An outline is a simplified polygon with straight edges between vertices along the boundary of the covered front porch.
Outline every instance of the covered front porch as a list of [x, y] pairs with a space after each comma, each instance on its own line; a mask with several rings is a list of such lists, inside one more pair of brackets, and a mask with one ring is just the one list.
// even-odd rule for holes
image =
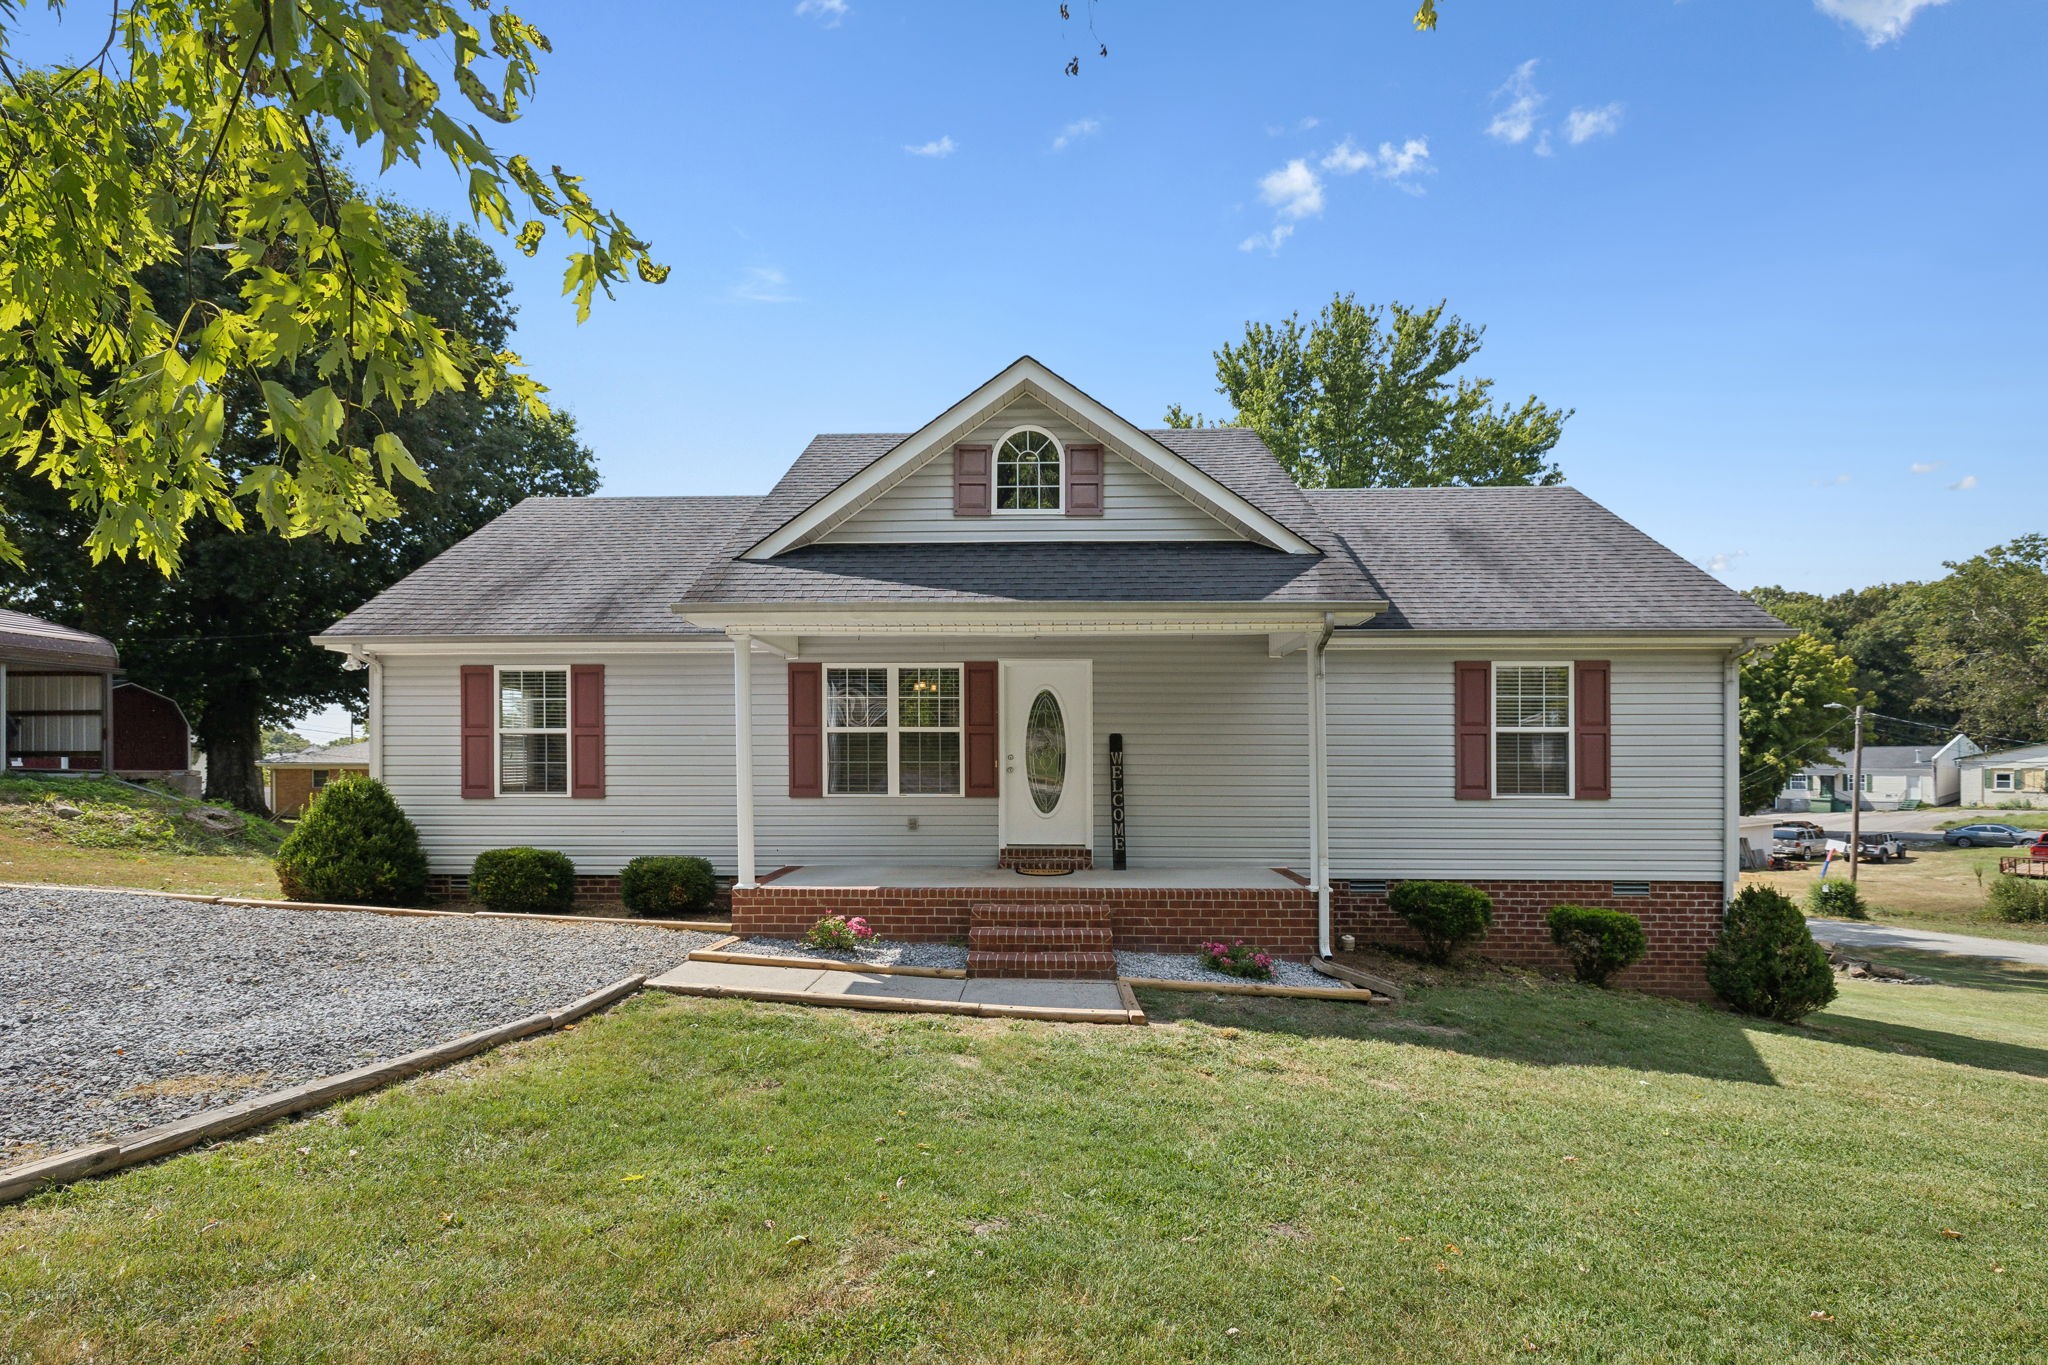
[[1111, 889], [1210, 891], [1237, 890], [1298, 890], [1312, 884], [1304, 871], [1249, 862], [1193, 861], [1166, 866], [1130, 867], [1096, 866], [1051, 874], [991, 865], [971, 866], [877, 860], [787, 866], [764, 874], [756, 880], [763, 887], [854, 890], [949, 888], [985, 890], [996, 896], [1012, 890], [1074, 893]]

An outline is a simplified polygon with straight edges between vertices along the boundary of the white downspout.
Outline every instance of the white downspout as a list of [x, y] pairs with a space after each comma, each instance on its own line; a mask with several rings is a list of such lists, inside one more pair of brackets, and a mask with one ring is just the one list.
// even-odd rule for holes
[[750, 889], [755, 887], [754, 761], [751, 652], [752, 636], [742, 633], [733, 635], [734, 653], [737, 860], [737, 888]]
[[1724, 769], [1725, 813], [1724, 902], [1732, 901], [1739, 887], [1740, 867], [1740, 712], [1739, 708], [1740, 660], [1754, 648], [1754, 642], [1745, 640], [1743, 644], [1729, 651], [1724, 668]]
[[383, 744], [384, 733], [383, 714], [383, 663], [377, 656], [371, 655], [366, 657], [367, 669], [367, 691], [368, 695], [367, 718], [369, 733], [368, 773], [372, 779], [380, 782], [384, 781]]
[[1332, 956], [1331, 891], [1329, 869], [1328, 770], [1325, 646], [1334, 629], [1334, 618], [1327, 612], [1321, 631], [1312, 634], [1306, 651], [1309, 693], [1311, 773], [1311, 884], [1318, 897], [1318, 953], [1326, 959]]

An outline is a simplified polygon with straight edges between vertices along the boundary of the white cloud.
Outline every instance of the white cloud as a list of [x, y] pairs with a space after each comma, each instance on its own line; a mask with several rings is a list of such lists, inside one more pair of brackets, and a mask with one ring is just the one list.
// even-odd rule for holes
[[1260, 179], [1259, 188], [1261, 200], [1274, 208], [1282, 217], [1296, 219], [1320, 214], [1323, 208], [1323, 186], [1320, 178], [1308, 165], [1305, 159], [1297, 158]]
[[799, 17], [815, 17], [821, 20], [826, 27], [837, 27], [850, 11], [848, 0], [799, 0], [794, 12]]
[[1967, 475], [1956, 482], [1948, 485], [1949, 491], [1969, 491], [1977, 488], [1978, 482], [1976, 475]]
[[1243, 252], [1251, 252], [1263, 249], [1270, 253], [1277, 253], [1279, 247], [1294, 233], [1294, 227], [1290, 224], [1278, 224], [1268, 233], [1256, 233], [1240, 242], [1238, 249]]
[[1909, 469], [1912, 474], [1921, 475], [1933, 473], [1944, 467], [1945, 461], [1930, 461], [1928, 462], [1915, 462], [1909, 465]]
[[1587, 109], [1575, 108], [1567, 114], [1566, 127], [1568, 139], [1573, 145], [1581, 144], [1595, 137], [1613, 135], [1619, 127], [1623, 106], [1617, 101], [1597, 108]]
[[1535, 87], [1532, 77], [1539, 59], [1530, 59], [1517, 67], [1504, 85], [1494, 92], [1495, 99], [1507, 98], [1509, 102], [1497, 111], [1486, 130], [1488, 135], [1505, 142], [1518, 145], [1526, 141], [1535, 130], [1536, 114], [1546, 98]]
[[1914, 15], [1921, 9], [1943, 4], [1947, 0], [1814, 0], [1817, 10], [1859, 30], [1870, 48], [1875, 48], [1902, 37]]
[[904, 151], [915, 156], [934, 158], [941, 158], [951, 155], [956, 149], [956, 145], [948, 134], [938, 139], [917, 145], [905, 144]]
[[1748, 555], [1746, 549], [1737, 551], [1717, 553], [1709, 557], [1702, 566], [1709, 572], [1716, 575], [1724, 575], [1733, 567], [1733, 562]]
[[1311, 131], [1320, 125], [1321, 119], [1315, 116], [1306, 116], [1300, 120], [1297, 126], [1299, 131]]
[[1073, 142], [1093, 135], [1098, 132], [1101, 126], [1099, 120], [1090, 117], [1077, 120], [1066, 125], [1054, 139], [1051, 145], [1054, 151], [1062, 150]]
[[1323, 169], [1346, 175], [1371, 167], [1374, 163], [1370, 152], [1356, 147], [1348, 136], [1320, 160]]
[[[1430, 154], [1426, 138], [1410, 138], [1398, 147], [1389, 141], [1380, 143], [1376, 153], [1356, 146], [1348, 137], [1321, 158], [1320, 167], [1342, 176], [1370, 169], [1376, 177], [1399, 183], [1413, 175], [1433, 173], [1434, 168], [1429, 163]], [[1402, 185], [1413, 192], [1420, 192], [1415, 186]]]
[[739, 301], [765, 303], [783, 303], [799, 301], [790, 288], [785, 271], [774, 267], [754, 266], [745, 268], [742, 279], [731, 288], [731, 296]]

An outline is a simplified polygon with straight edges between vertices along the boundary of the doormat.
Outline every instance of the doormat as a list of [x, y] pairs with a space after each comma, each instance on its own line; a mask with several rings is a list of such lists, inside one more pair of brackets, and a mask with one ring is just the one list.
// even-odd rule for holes
[[1071, 875], [1074, 869], [1061, 867], [1024, 865], [1012, 867], [1012, 870], [1022, 875], [1044, 877], [1054, 877]]

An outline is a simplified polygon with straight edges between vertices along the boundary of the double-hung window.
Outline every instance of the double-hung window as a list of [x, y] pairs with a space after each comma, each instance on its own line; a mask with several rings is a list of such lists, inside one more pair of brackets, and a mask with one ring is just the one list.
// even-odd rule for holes
[[498, 673], [498, 791], [503, 794], [566, 794], [568, 790], [568, 669], [500, 669]]
[[826, 791], [833, 795], [960, 795], [962, 791], [962, 669], [956, 665], [936, 666], [833, 666], [825, 668]]
[[2016, 786], [2014, 773], [2010, 771], [2002, 771], [1992, 773], [1992, 790], [2005, 791], [2014, 790]]
[[1568, 797], [1571, 793], [1572, 710], [1571, 705], [1572, 667], [1560, 664], [1497, 664], [1494, 668], [1494, 729], [1495, 795]]

